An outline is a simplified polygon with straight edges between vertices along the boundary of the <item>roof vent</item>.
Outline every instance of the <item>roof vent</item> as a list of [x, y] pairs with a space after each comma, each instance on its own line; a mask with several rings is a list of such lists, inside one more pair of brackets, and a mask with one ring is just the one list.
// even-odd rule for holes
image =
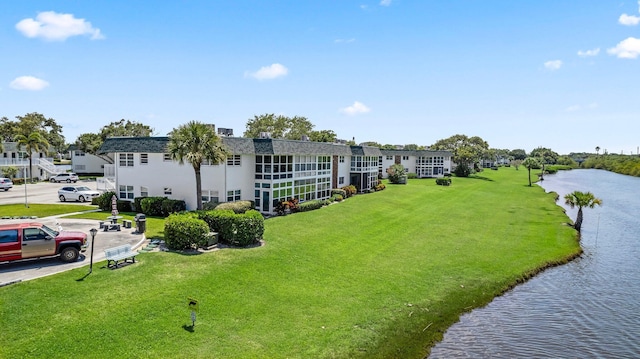
[[267, 139], [271, 138], [271, 134], [268, 132], [260, 132], [260, 136], [259, 138], [263, 139]]
[[218, 128], [218, 135], [223, 136], [233, 136], [233, 129], [227, 128]]

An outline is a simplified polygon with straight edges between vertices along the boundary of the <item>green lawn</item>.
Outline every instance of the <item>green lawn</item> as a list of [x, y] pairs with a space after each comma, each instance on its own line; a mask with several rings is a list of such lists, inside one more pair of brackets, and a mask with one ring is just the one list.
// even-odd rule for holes
[[[503, 168], [497, 171], [485, 171], [475, 178], [453, 178], [452, 187], [436, 186], [434, 180], [410, 180], [408, 185], [390, 185], [382, 192], [357, 196], [323, 209], [266, 220], [265, 246], [249, 249], [228, 249], [197, 255], [170, 253], [142, 253], [137, 264], [109, 271], [100, 262], [93, 274], [81, 281], [87, 268], [0, 288], [0, 357], [83, 358], [125, 357], [183, 358], [422, 358], [461, 313], [482, 305], [546, 265], [563, 262], [581, 251], [575, 234], [561, 208], [554, 204], [554, 197], [536, 186], [528, 187], [527, 171]], [[192, 329], [187, 297], [199, 299], [196, 327]]]
[[54, 204], [34, 204], [30, 203], [28, 208], [23, 204], [0, 205], [0, 216], [8, 216], [13, 217], [18, 216], [31, 216], [44, 217], [62, 214], [78, 212], [90, 210], [94, 210], [98, 207], [87, 205], [76, 205]]

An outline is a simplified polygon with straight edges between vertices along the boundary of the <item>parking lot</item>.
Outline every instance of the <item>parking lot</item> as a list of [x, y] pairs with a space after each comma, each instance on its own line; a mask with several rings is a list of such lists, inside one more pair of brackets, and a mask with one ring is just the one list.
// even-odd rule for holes
[[[97, 187], [96, 181], [84, 181], [82, 180], [75, 183], [59, 183], [41, 182], [33, 184], [27, 184], [25, 189], [25, 185], [14, 185], [14, 187], [8, 191], [0, 191], [0, 205], [7, 204], [24, 204], [26, 199], [26, 204], [33, 203], [51, 204], [60, 203], [57, 192], [61, 187], [70, 186], [86, 186], [95, 191]], [[70, 204], [89, 204], [89, 202], [82, 203], [78, 202], [64, 202]], [[0, 213], [0, 217], [6, 214]]]

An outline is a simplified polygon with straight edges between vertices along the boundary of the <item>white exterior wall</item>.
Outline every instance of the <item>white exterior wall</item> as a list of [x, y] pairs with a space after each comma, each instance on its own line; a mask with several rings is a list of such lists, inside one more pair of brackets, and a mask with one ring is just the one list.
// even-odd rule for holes
[[[338, 188], [350, 185], [350, 170], [351, 156], [344, 156], [344, 163], [340, 163], [338, 160], [337, 170], [338, 176], [338, 181], [335, 185], [335, 188]], [[344, 178], [344, 183], [340, 184], [339, 180], [340, 176]]]
[[382, 174], [384, 179], [388, 178], [387, 169], [394, 164], [395, 164], [395, 156], [391, 156], [391, 158], [392, 159], [388, 160], [386, 155], [382, 155]]
[[82, 155], [83, 151], [74, 150], [76, 151], [71, 151], [71, 158], [72, 168], [73, 172], [80, 174], [89, 173], [104, 173], [104, 165], [109, 163], [102, 158], [91, 154], [85, 153]]

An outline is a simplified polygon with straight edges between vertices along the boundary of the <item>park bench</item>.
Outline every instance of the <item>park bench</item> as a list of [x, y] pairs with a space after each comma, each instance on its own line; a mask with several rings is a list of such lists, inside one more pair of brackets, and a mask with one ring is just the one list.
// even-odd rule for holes
[[131, 259], [131, 263], [135, 263], [135, 257], [139, 253], [133, 251], [130, 244], [121, 245], [121, 246], [105, 249], [105, 256], [107, 260], [107, 268], [117, 268], [119, 262], [126, 263]]

